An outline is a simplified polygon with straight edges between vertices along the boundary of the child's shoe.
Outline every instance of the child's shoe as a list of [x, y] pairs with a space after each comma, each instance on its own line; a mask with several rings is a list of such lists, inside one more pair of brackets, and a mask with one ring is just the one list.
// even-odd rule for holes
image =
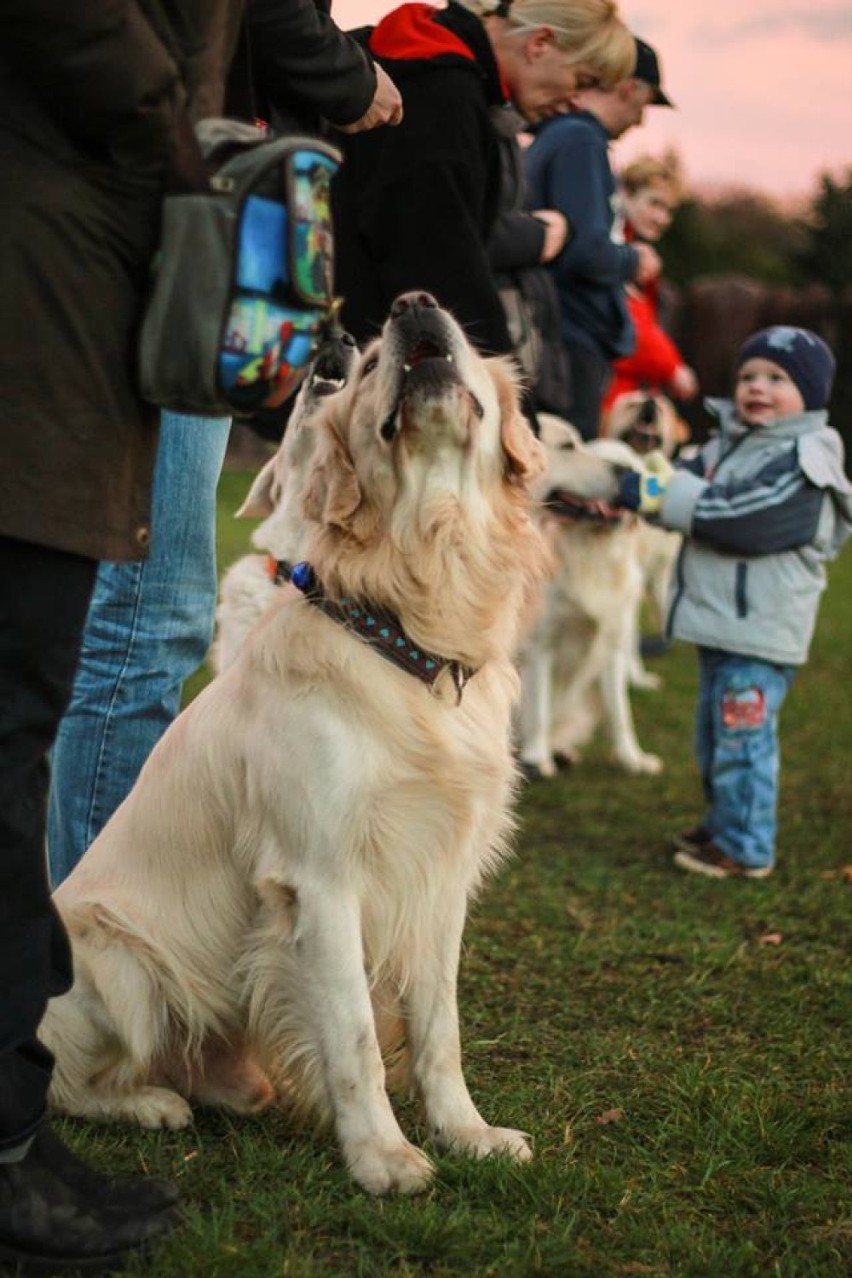
[[695, 853], [708, 843], [712, 842], [712, 837], [702, 824], [698, 824], [674, 835], [672, 841], [675, 848], [689, 853]]
[[680, 847], [674, 856], [674, 864], [687, 871], [719, 879], [736, 878], [762, 879], [768, 877], [772, 872], [774, 866], [750, 867], [744, 865], [727, 855], [711, 841], [706, 841], [690, 851]]

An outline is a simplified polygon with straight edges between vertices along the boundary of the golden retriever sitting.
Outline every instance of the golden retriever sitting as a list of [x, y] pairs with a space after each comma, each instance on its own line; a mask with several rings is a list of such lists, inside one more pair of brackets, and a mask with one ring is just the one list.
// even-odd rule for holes
[[497, 1152], [525, 1162], [531, 1153], [521, 1131], [488, 1125], [473, 1104], [462, 1074], [456, 986], [467, 902], [507, 852], [516, 772], [510, 748], [510, 714], [519, 687], [512, 657], [531, 584], [545, 572], [546, 551], [531, 512], [530, 483], [543, 466], [542, 450], [518, 411], [517, 390], [507, 363], [480, 358], [453, 319], [425, 293], [398, 298], [380, 337], [360, 356], [347, 388], [325, 401], [321, 438], [304, 502], [312, 527], [303, 566], [253, 630], [235, 660], [181, 715], [152, 754], [135, 787], [54, 898], [74, 942], [76, 981], [70, 993], [52, 1002], [40, 1032], [57, 1058], [51, 1101], [62, 1112], [178, 1127], [190, 1121], [189, 1097], [251, 1111], [274, 1099], [332, 1121], [348, 1169], [368, 1192], [423, 1190], [434, 1172], [429, 1158], [404, 1137], [388, 1099], [384, 1061], [402, 1049], [409, 1079], [437, 1145], [481, 1157]]
[[556, 572], [545, 591], [542, 606], [521, 655], [522, 693], [519, 721], [520, 755], [525, 774], [531, 778], [554, 776], [560, 760], [574, 761], [603, 716], [617, 763], [630, 773], [657, 773], [663, 768], [660, 758], [641, 749], [636, 736], [629, 699], [628, 660], [633, 622], [644, 584], [638, 553], [639, 519], [598, 499], [615, 495], [622, 470], [639, 468], [642, 462], [626, 444], [601, 439], [584, 444], [577, 432], [566, 423], [542, 414], [542, 438], [549, 458], [545, 479], [544, 529], [556, 559]]
[[257, 475], [236, 517], [262, 518], [263, 522], [252, 533], [251, 541], [260, 553], [245, 555], [232, 564], [223, 577], [220, 588], [215, 641], [210, 656], [216, 674], [232, 663], [250, 630], [277, 595], [280, 584], [288, 579], [290, 567], [300, 559], [307, 529], [300, 498], [319, 442], [326, 398], [344, 389], [359, 353], [354, 338], [340, 329], [331, 332], [322, 344], [294, 404], [279, 448]]

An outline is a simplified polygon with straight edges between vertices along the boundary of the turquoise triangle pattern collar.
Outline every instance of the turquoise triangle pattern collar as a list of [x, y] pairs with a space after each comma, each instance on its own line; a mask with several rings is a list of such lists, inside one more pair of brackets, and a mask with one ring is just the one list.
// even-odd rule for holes
[[421, 649], [406, 634], [396, 616], [388, 610], [346, 599], [334, 600], [327, 596], [309, 563], [301, 562], [291, 566], [284, 561], [278, 561], [276, 580], [289, 579], [302, 593], [306, 599], [332, 619], [343, 625], [387, 660], [424, 682], [432, 688], [443, 671], [449, 672], [459, 705], [466, 682], [477, 672], [474, 668]]

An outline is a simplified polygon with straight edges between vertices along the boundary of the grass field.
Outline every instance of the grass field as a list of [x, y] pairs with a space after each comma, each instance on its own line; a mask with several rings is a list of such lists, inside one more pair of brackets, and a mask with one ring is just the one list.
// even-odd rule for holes
[[[532, 1132], [536, 1159], [525, 1168], [439, 1156], [435, 1187], [418, 1199], [370, 1200], [349, 1182], [331, 1138], [293, 1131], [279, 1115], [239, 1120], [218, 1112], [200, 1112], [191, 1131], [155, 1134], [67, 1121], [63, 1130], [77, 1147], [115, 1171], [147, 1169], [178, 1181], [187, 1205], [187, 1224], [149, 1264], [132, 1272], [166, 1278], [338, 1278], [550, 1275], [571, 1278], [641, 1275], [681, 1278], [798, 1277], [852, 1275], [852, 978], [850, 970], [852, 763], [852, 550], [834, 566], [810, 663], [801, 673], [784, 710], [779, 867], [771, 880], [745, 883], [697, 880], [672, 869], [666, 837], [699, 814], [690, 745], [695, 672], [693, 651], [679, 648], [654, 663], [665, 679], [664, 691], [634, 696], [640, 741], [667, 761], [663, 778], [628, 778], [611, 767], [601, 747], [564, 778], [525, 790], [516, 856], [490, 885], [468, 924], [460, 982], [467, 1081], [486, 1119]], [[221, 488], [221, 561], [224, 566], [247, 545], [249, 526], [229, 519], [250, 476], [226, 471]], [[399, 1107], [406, 1133], [423, 1142], [416, 1111], [406, 1102]]]

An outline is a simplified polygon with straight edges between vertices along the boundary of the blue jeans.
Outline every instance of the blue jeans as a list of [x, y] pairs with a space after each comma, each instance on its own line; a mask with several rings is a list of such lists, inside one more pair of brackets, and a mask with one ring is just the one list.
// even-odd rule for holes
[[779, 770], [778, 722], [780, 709], [797, 668], [775, 665], [759, 659], [712, 649], [699, 648], [699, 691], [696, 722], [695, 750], [708, 810], [702, 823], [718, 847], [733, 859], [753, 869], [774, 864]]
[[163, 412], [153, 484], [152, 540], [148, 559], [135, 563], [101, 563], [87, 619], [71, 703], [62, 720], [53, 752], [48, 817], [48, 850], [51, 878], [54, 888], [69, 874], [131, 787], [148, 755], [179, 711], [182, 684], [203, 663], [212, 637], [217, 591], [216, 552], [216, 493], [230, 428], [230, 420], [197, 418]]

